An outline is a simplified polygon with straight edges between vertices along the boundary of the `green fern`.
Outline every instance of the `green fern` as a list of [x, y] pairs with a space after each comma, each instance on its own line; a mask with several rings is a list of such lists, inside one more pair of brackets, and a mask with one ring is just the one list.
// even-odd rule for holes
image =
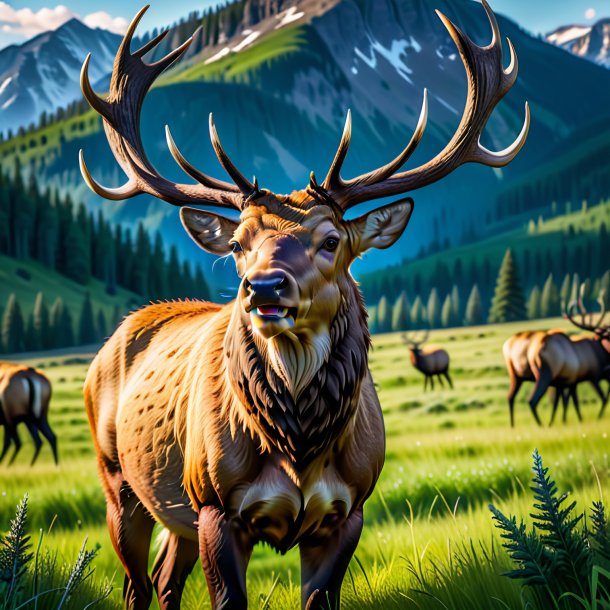
[[577, 608], [610, 608], [607, 590], [610, 580], [606, 580], [610, 574], [610, 533], [604, 507], [602, 502], [594, 502], [591, 515], [592, 530], [588, 530], [585, 524], [585, 513], [575, 514], [576, 502], [567, 503], [568, 493], [559, 494], [556, 484], [545, 467], [539, 453], [536, 449], [533, 454], [533, 479], [531, 488], [534, 498], [532, 517], [533, 526], [529, 531], [521, 519], [518, 525], [516, 516], [507, 517], [490, 503], [489, 507], [502, 538], [504, 547], [518, 568], [505, 574], [509, 577], [522, 580], [534, 601], [534, 607], [543, 610], [554, 608], [558, 610]]
[[543, 533], [540, 537], [541, 541], [554, 553], [557, 565], [557, 577], [571, 583], [569, 590], [579, 591], [586, 598], [590, 592], [587, 585], [591, 567], [591, 555], [589, 546], [587, 542], [586, 530], [579, 532], [574, 528], [584, 519], [584, 514], [574, 515], [575, 501], [566, 506], [565, 502], [569, 495], [568, 493], [558, 495], [556, 483], [547, 475], [548, 469], [543, 466], [542, 458], [536, 448], [533, 455], [534, 464], [533, 469], [534, 474], [532, 490], [536, 501], [533, 505], [537, 511], [530, 515], [534, 521], [534, 527]]
[[15, 518], [10, 522], [9, 531], [4, 537], [0, 538], [0, 590], [2, 594], [2, 609], [10, 608], [16, 596], [20, 592], [22, 579], [27, 570], [27, 565], [34, 555], [30, 551], [30, 538], [26, 533], [28, 501], [27, 494], [17, 507]]

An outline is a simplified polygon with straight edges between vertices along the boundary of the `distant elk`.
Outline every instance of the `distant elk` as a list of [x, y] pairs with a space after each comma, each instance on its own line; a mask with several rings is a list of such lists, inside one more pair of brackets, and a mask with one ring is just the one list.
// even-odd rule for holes
[[[84, 396], [106, 500], [109, 535], [125, 569], [124, 600], [130, 610], [148, 609], [155, 589], [161, 609], [178, 608], [185, 581], [199, 557], [205, 573], [213, 609], [242, 610], [247, 607], [246, 572], [254, 545], [263, 540], [282, 553], [299, 545], [302, 607], [311, 610], [339, 609], [341, 584], [363, 528], [363, 504], [373, 491], [384, 462], [385, 439], [382, 412], [368, 366], [369, 337], [363, 300], [349, 268], [369, 248], [389, 248], [403, 233], [414, 208], [408, 197], [348, 220], [345, 213], [358, 204], [383, 197], [399, 195], [438, 181], [468, 161], [501, 168], [517, 156], [528, 134], [529, 110], [519, 138], [504, 151], [492, 152], [482, 146], [479, 139], [493, 109], [515, 82], [518, 64], [510, 43], [511, 63], [504, 68], [500, 33], [493, 13], [484, 0], [493, 35], [490, 45], [479, 48], [444, 16], [440, 16], [456, 44], [467, 73], [467, 98], [464, 114], [448, 146], [423, 165], [400, 171], [422, 138], [427, 118], [426, 94], [413, 138], [391, 163], [348, 181], [340, 176], [351, 138], [351, 115], [326, 178], [319, 184], [312, 173], [308, 187], [287, 195], [276, 194], [245, 178], [224, 151], [211, 116], [209, 126], [214, 151], [235, 184], [213, 178], [194, 168], [178, 150], [167, 130], [168, 145], [175, 160], [198, 184], [179, 184], [162, 177], [146, 157], [140, 132], [140, 112], [146, 93], [158, 76], [187, 50], [191, 40], [153, 64], [142, 61], [166, 32], [132, 52], [129, 48], [143, 9], [129, 27], [116, 55], [108, 98], [100, 99], [90, 87], [87, 58], [81, 76], [81, 88], [92, 107], [101, 115], [111, 151], [129, 179], [121, 188], [104, 188], [90, 176], [81, 154], [81, 169], [86, 182], [99, 195], [117, 201], [145, 193], [177, 206], [212, 205], [233, 212], [225, 215], [183, 206], [180, 216], [185, 229], [199, 246], [216, 255], [233, 255], [240, 281], [236, 299], [224, 305], [196, 301], [155, 303], [128, 316], [94, 359], [85, 382]], [[156, 521], [167, 529], [149, 578], [148, 570], [149, 545]]]
[[430, 332], [427, 329], [424, 334], [418, 341], [407, 333], [402, 333], [402, 340], [410, 348], [410, 357], [412, 365], [424, 375], [424, 391], [426, 391], [429, 381], [432, 390], [434, 390], [434, 375], [438, 378], [439, 383], [444, 387], [442, 377], [445, 377], [451, 388], [453, 388], [453, 384], [449, 372], [450, 360], [449, 355], [446, 350], [439, 346], [433, 345], [426, 345], [422, 347], [427, 340]]
[[25, 423], [35, 445], [35, 450], [31, 464], [36, 463], [42, 444], [39, 432], [46, 438], [51, 446], [56, 464], [58, 460], [56, 437], [51, 428], [48, 421], [48, 413], [51, 394], [51, 384], [47, 377], [40, 371], [20, 365], [6, 362], [0, 362], [0, 425], [4, 425], [4, 441], [0, 461], [4, 459], [11, 445], [15, 444], [15, 449], [8, 463], [12, 464], [20, 450], [22, 445], [17, 429], [19, 423]]
[[[541, 425], [537, 410], [538, 403], [550, 387], [556, 388], [550, 425], [554, 422], [560, 397], [563, 401], [564, 414], [562, 419], [566, 420], [569, 398], [573, 400], [578, 418], [582, 420], [576, 386], [582, 382], [590, 382], [603, 403], [599, 417], [603, 415], [608, 398], [603, 392], [600, 385], [601, 380], [610, 376], [610, 347], [609, 328], [601, 325], [605, 316], [603, 294], [599, 299], [602, 307], [597, 324], [592, 324], [591, 315], [584, 310], [581, 299], [571, 304], [566, 314], [572, 323], [580, 328], [594, 332], [597, 337], [586, 337], [570, 338], [562, 330], [542, 331], [527, 331], [515, 334], [504, 343], [503, 352], [510, 380], [510, 386], [508, 396], [511, 426], [514, 426], [514, 401], [523, 381], [534, 381], [535, 385], [529, 400], [530, 409], [537, 423]], [[580, 323], [575, 318], [575, 308], [579, 310], [581, 317]], [[591, 318], [586, 322], [587, 315]]]

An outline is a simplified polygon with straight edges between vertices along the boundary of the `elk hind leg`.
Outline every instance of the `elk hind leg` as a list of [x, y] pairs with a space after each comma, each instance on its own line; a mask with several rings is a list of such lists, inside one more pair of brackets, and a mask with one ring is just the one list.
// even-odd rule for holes
[[531, 396], [529, 400], [530, 408], [533, 416], [539, 426], [543, 425], [542, 424], [537, 413], [537, 405], [547, 390], [552, 381], [552, 374], [550, 368], [544, 363], [535, 373], [536, 382]]
[[13, 464], [22, 446], [21, 439], [20, 439], [16, 425], [11, 425], [11, 438], [15, 445], [15, 448], [11, 457], [9, 461], [9, 465]]
[[523, 380], [515, 375], [512, 371], [512, 369], [509, 370], [510, 378], [510, 386], [508, 396], [510, 423], [511, 427], [514, 427], [514, 405], [517, 394], [523, 383]]
[[559, 388], [553, 388], [553, 403], [551, 417], [549, 423], [549, 428], [553, 425], [558, 407], [560, 398], [563, 399], [564, 405], [564, 414], [565, 412], [565, 397], [564, 390]]
[[577, 393], [577, 384], [570, 387], [569, 393], [572, 398], [578, 419], [581, 423], [583, 421], [582, 418], [579, 401]]
[[126, 610], [148, 610], [152, 599], [152, 583], [148, 575], [148, 556], [154, 521], [145, 509], [118, 469], [111, 473], [105, 465], [100, 468], [107, 499], [107, 522], [111, 540], [117, 554], [123, 565], [125, 572], [123, 595]]
[[46, 414], [43, 414], [38, 423], [38, 427], [43, 436], [46, 438], [50, 445], [53, 453], [55, 463], [58, 464], [58, 460], [57, 441], [56, 436], [50, 426]]
[[438, 373], [437, 378], [442, 388], [444, 389], [444, 384], [440, 373], [439, 375]]
[[452, 379], [450, 375], [448, 370], [445, 370], [443, 374], [446, 379], [448, 383], [450, 388], [453, 389], [453, 384]]
[[362, 508], [351, 514], [343, 525], [328, 537], [307, 538], [300, 543], [302, 608], [306, 610], [339, 610], [341, 586], [350, 561], [359, 541], [363, 525], [363, 517]]
[[187, 579], [199, 557], [199, 551], [197, 542], [183, 538], [169, 531], [164, 531], [161, 547], [155, 560], [152, 572], [152, 581], [157, 594], [160, 610], [171, 610], [180, 608], [182, 593]]
[[25, 422], [27, 428], [33, 441], [35, 448], [35, 450], [32, 458], [31, 465], [34, 465], [39, 455], [42, 446], [42, 442], [36, 424], [31, 421], [28, 418]]

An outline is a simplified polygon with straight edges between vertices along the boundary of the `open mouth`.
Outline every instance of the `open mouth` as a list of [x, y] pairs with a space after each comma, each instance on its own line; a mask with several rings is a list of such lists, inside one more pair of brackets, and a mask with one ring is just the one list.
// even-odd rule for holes
[[251, 312], [267, 321], [277, 320], [287, 318], [296, 318], [296, 308], [291, 308], [274, 305], [267, 305], [265, 306], [260, 306], [251, 311]]

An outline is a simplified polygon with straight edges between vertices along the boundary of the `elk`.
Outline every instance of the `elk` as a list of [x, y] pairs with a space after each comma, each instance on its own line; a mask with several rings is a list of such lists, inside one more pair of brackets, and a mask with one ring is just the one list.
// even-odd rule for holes
[[[427, 118], [426, 93], [414, 135], [402, 152], [387, 165], [348, 181], [340, 176], [352, 132], [349, 112], [340, 144], [325, 179], [319, 184], [312, 172], [308, 187], [285, 196], [276, 194], [243, 177], [222, 147], [211, 115], [209, 125], [213, 149], [233, 183], [212, 178], [193, 167], [179, 151], [166, 127], [167, 144], [176, 162], [197, 184], [177, 184], [161, 176], [148, 160], [142, 146], [139, 119], [144, 96], [159, 74], [183, 55], [191, 40], [151, 65], [141, 59], [166, 33], [132, 53], [129, 46], [144, 9], [134, 18], [116, 54], [108, 97], [102, 100], [92, 91], [85, 59], [80, 84], [90, 105], [102, 116], [109, 146], [129, 180], [119, 188], [104, 188], [92, 178], [80, 153], [81, 173], [94, 193], [114, 201], [146, 193], [178, 207], [183, 227], [200, 247], [216, 255], [232, 254], [241, 280], [236, 300], [224, 305], [196, 301], [155, 303], [129, 315], [96, 356], [86, 377], [84, 396], [106, 500], [109, 533], [125, 570], [124, 600], [128, 609], [148, 609], [155, 589], [161, 609], [178, 608], [185, 580], [199, 557], [214, 608], [246, 609], [246, 571], [254, 545], [263, 540], [282, 553], [298, 545], [300, 551], [302, 605], [310, 610], [339, 607], [341, 584], [363, 528], [363, 504], [372, 492], [384, 462], [385, 438], [381, 409], [368, 366], [369, 335], [362, 297], [349, 271], [352, 261], [369, 248], [389, 248], [401, 236], [411, 216], [414, 201], [406, 197], [348, 221], [344, 214], [357, 204], [403, 193], [434, 183], [468, 161], [499, 168], [510, 162], [524, 145], [530, 124], [527, 105], [524, 126], [513, 144], [499, 153], [486, 150], [478, 140], [493, 109], [515, 82], [518, 64], [512, 46], [510, 67], [503, 68], [501, 38], [490, 6], [483, 2], [494, 35], [488, 47], [478, 47], [444, 16], [439, 15], [458, 49], [467, 74], [468, 90], [464, 114], [452, 140], [434, 159], [409, 171], [399, 171], [422, 139]], [[149, 578], [147, 567], [150, 540], [155, 521], [167, 530]], [[187, 206], [195, 203], [239, 212], [239, 219]]]
[[[577, 384], [586, 381], [590, 382], [603, 403], [599, 415], [603, 415], [608, 398], [603, 392], [600, 386], [600, 380], [610, 378], [610, 346], [609, 329], [601, 325], [605, 316], [603, 293], [599, 299], [602, 309], [597, 323], [586, 322], [586, 312], [582, 304], [582, 297], [576, 302], [570, 304], [566, 315], [574, 325], [596, 333], [596, 337], [584, 337], [570, 338], [562, 330], [542, 331], [528, 331], [515, 334], [504, 343], [503, 351], [510, 381], [508, 397], [511, 426], [514, 426], [514, 399], [524, 381], [534, 381], [535, 385], [529, 400], [530, 408], [537, 423], [541, 425], [537, 410], [537, 405], [550, 386], [556, 388], [550, 425], [553, 424], [560, 397], [563, 402], [563, 421], [566, 421], [569, 397], [573, 400], [578, 418], [582, 420], [576, 388]], [[582, 321], [576, 321], [574, 311], [578, 306]]]
[[8, 452], [12, 443], [16, 446], [8, 464], [13, 463], [22, 446], [17, 429], [17, 424], [24, 422], [35, 444], [35, 451], [31, 462], [32, 466], [38, 458], [42, 443], [39, 432], [47, 439], [52, 449], [55, 463], [58, 463], [57, 446], [56, 437], [51, 428], [48, 421], [48, 412], [51, 395], [51, 385], [48, 379], [42, 372], [29, 367], [6, 362], [0, 362], [0, 425], [4, 425], [4, 441], [0, 459], [0, 463]]
[[449, 372], [450, 357], [446, 350], [439, 346], [431, 345], [421, 346], [427, 341], [429, 334], [427, 330], [418, 342], [406, 333], [402, 333], [402, 340], [410, 348], [410, 357], [412, 365], [424, 375], [424, 391], [426, 391], [428, 384], [430, 380], [431, 389], [434, 390], [434, 376], [436, 375], [441, 386], [444, 386], [441, 376], [444, 376], [448, 382], [450, 387], [453, 388], [453, 384]]

